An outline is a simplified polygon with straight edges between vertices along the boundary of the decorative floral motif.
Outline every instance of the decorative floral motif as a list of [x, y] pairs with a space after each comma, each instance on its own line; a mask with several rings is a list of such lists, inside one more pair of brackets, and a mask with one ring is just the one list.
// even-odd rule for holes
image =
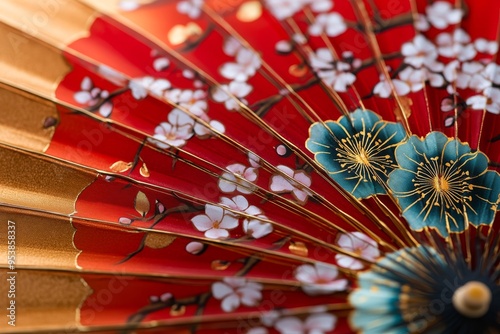
[[222, 300], [221, 307], [225, 312], [233, 312], [242, 305], [251, 307], [252, 306], [257, 306], [262, 298], [262, 285], [258, 283], [248, 281], [244, 278], [236, 277], [225, 277], [222, 282], [217, 282], [212, 285], [212, 290], [213, 296], [217, 299]]
[[460, 232], [467, 228], [467, 222], [475, 226], [492, 223], [498, 205], [500, 190], [500, 175], [496, 172], [487, 170], [488, 166], [488, 158], [481, 152], [472, 152], [469, 146], [437, 132], [432, 132], [423, 139], [413, 136], [405, 143], [396, 148], [396, 156], [398, 167], [390, 175], [388, 184], [403, 211], [403, 215], [414, 230], [420, 230], [425, 227], [434, 227], [444, 236], [448, 236], [450, 232]]
[[330, 13], [326, 14], [321, 14], [317, 16], [315, 22], [309, 26], [309, 33], [313, 36], [320, 36], [322, 33], [326, 33], [326, 35], [332, 37], [339, 36], [347, 30], [347, 26], [344, 21], [343, 17], [338, 13]]
[[186, 113], [178, 109], [175, 109], [168, 114], [168, 122], [161, 122], [155, 129], [155, 133], [150, 140], [152, 142], [157, 146], [164, 149], [172, 147], [183, 147], [186, 143], [194, 134], [193, 130], [194, 122]]
[[271, 179], [270, 190], [277, 193], [292, 193], [295, 198], [301, 203], [306, 203], [308, 196], [312, 195], [308, 189], [312, 182], [310, 176], [303, 170], [297, 170], [295, 171], [288, 167], [283, 165], [278, 165], [277, 168], [278, 169], [288, 176], [294, 180], [286, 178], [279, 174], [273, 175]]
[[196, 216], [191, 219], [192, 222], [198, 231], [205, 232], [205, 237], [212, 239], [225, 239], [229, 237], [229, 233], [228, 230], [236, 228], [238, 225], [238, 218], [233, 215], [232, 213], [225, 210], [220, 207], [208, 204], [205, 207], [205, 214]]
[[317, 263], [314, 265], [305, 264], [298, 267], [295, 272], [295, 278], [305, 285], [302, 286], [303, 291], [309, 295], [314, 295], [329, 294], [336, 291], [342, 291], [346, 289], [348, 285], [347, 279], [338, 279], [338, 270], [335, 266], [319, 264]]
[[226, 193], [230, 193], [236, 191], [244, 194], [248, 194], [252, 193], [255, 187], [249, 182], [254, 182], [257, 178], [257, 168], [251, 167], [247, 167], [241, 164], [236, 163], [228, 166], [225, 168], [231, 172], [229, 173], [223, 173], [218, 183], [220, 190]]
[[171, 83], [165, 79], [156, 79], [150, 76], [145, 76], [147, 77], [138, 78], [131, 80], [129, 84], [129, 88], [131, 89], [133, 97], [138, 100], [145, 98], [149, 92], [158, 97], [162, 96], [165, 90], [169, 89], [171, 87]]
[[246, 105], [246, 100], [242, 99], [245, 97], [251, 92], [253, 88], [245, 82], [232, 81], [227, 85], [222, 85], [214, 90], [212, 94], [213, 99], [218, 102], [223, 102], [227, 110], [236, 110], [240, 109], [238, 101], [235, 97], [242, 100], [240, 101]]
[[309, 130], [309, 138], [306, 143], [306, 147], [315, 154], [315, 159], [330, 175], [341, 186], [347, 191], [359, 198], [366, 198], [376, 194], [384, 194], [385, 190], [379, 183], [379, 181], [385, 182], [389, 174], [395, 166], [394, 150], [396, 145], [404, 139], [406, 135], [401, 124], [382, 121], [380, 117], [371, 111], [358, 109], [347, 117], [343, 116], [337, 121], [328, 121], [324, 123], [314, 123]]
[[461, 19], [463, 14], [460, 9], [453, 8], [449, 2], [443, 1], [437, 1], [432, 3], [432, 5], [426, 7], [426, 11], [427, 17], [432, 26], [439, 29], [443, 29], [447, 28], [450, 24], [454, 24], [459, 23]]
[[[495, 280], [496, 275], [489, 265], [496, 261], [495, 257], [486, 261], [485, 265], [478, 265], [477, 269], [472, 269], [464, 256], [458, 256], [454, 249], [442, 247], [440, 255], [434, 248], [422, 246], [412, 248], [407, 248], [388, 254], [373, 265], [371, 269], [358, 275], [358, 287], [349, 297], [350, 304], [356, 308], [350, 319], [355, 329], [367, 334], [386, 333], [430, 332], [435, 333], [456, 333], [461, 331], [471, 333], [487, 333], [488, 329], [497, 328], [498, 324], [495, 315], [500, 311], [500, 304], [491, 301], [499, 299], [500, 291]], [[464, 297], [475, 301], [469, 305], [463, 301]], [[484, 253], [478, 252], [477, 257], [483, 257]], [[477, 259], [477, 263], [482, 263], [483, 259]]]
[[95, 86], [90, 78], [86, 76], [83, 79], [80, 86], [81, 90], [74, 94], [75, 101], [81, 104], [86, 105], [90, 107], [94, 107], [100, 103], [102, 103], [99, 107], [98, 112], [104, 117], [108, 117], [111, 115], [113, 108], [113, 102], [105, 100], [109, 97], [109, 93], [107, 90], [103, 90]]
[[330, 50], [326, 48], [321, 48], [309, 55], [310, 64], [314, 71], [323, 82], [337, 92], [346, 92], [349, 85], [353, 84], [356, 80], [356, 76], [349, 72], [352, 70], [352, 66], [347, 62], [335, 60]]
[[[344, 250], [357, 254], [362, 258], [369, 261], [373, 261], [380, 256], [380, 252], [378, 249], [377, 243], [372, 239], [360, 232], [351, 232], [353, 233], [342, 234], [337, 241], [337, 245], [341, 247]], [[342, 267], [354, 270], [358, 270], [364, 268], [364, 263], [360, 260], [344, 254], [337, 254], [335, 257], [338, 265]]]

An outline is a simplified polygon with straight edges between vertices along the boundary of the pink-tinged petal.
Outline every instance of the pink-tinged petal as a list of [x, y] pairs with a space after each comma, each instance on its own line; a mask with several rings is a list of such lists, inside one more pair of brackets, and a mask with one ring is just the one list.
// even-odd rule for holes
[[238, 192], [245, 194], [250, 194], [253, 192], [254, 188], [254, 186], [253, 186], [247, 182], [243, 181], [239, 181], [239, 183], [236, 188]]
[[237, 187], [236, 183], [234, 183], [236, 180], [234, 176], [230, 174], [226, 173], [224, 173], [218, 183], [219, 188], [222, 192], [229, 193], [233, 192], [235, 191]]
[[245, 82], [240, 82], [234, 81], [229, 84], [229, 89], [231, 93], [237, 97], [242, 98], [246, 96], [252, 91], [253, 87]]
[[223, 217], [224, 211], [223, 209], [217, 206], [209, 204], [208, 203], [205, 207], [205, 212], [208, 217], [214, 222], [218, 221], [219, 222], [221, 221]]
[[212, 91], [212, 98], [217, 102], [222, 102], [226, 101], [231, 98], [227, 92], [228, 88], [227, 85], [223, 85], [220, 87], [218, 87]]
[[316, 264], [316, 269], [318, 276], [322, 278], [323, 280], [330, 281], [338, 277], [338, 269], [334, 266], [319, 264], [320, 263]]
[[318, 278], [318, 276], [316, 270], [314, 266], [307, 264], [306, 264], [299, 266], [295, 271], [295, 279], [303, 283], [315, 283]]
[[170, 64], [170, 62], [168, 58], [164, 57], [160, 57], [160, 58], [155, 59], [153, 63], [153, 66], [156, 71], [161, 71], [166, 69]]
[[293, 190], [294, 188], [290, 183], [290, 182], [280, 175], [273, 175], [271, 179], [270, 190], [276, 192], [289, 192]]
[[354, 270], [358, 270], [363, 268], [364, 266], [362, 262], [356, 259], [346, 255], [341, 254], [337, 254], [335, 257], [338, 266]]
[[234, 293], [224, 298], [224, 299], [221, 304], [221, 308], [226, 312], [232, 312], [237, 309], [240, 305], [240, 301], [239, 297], [235, 294]]
[[258, 175], [257, 172], [257, 168], [249, 167], [250, 168], [246, 168], [243, 174], [243, 177], [247, 180], [251, 182], [255, 181], [256, 180]]
[[306, 202], [309, 195], [310, 194], [306, 191], [300, 190], [296, 188], [292, 191], [293, 194], [300, 203], [304, 203]]
[[225, 127], [221, 122], [214, 120], [213, 120], [209, 122], [209, 124], [212, 128], [220, 133], [225, 133]]
[[208, 230], [213, 228], [213, 221], [206, 215], [197, 215], [191, 219], [191, 221], [194, 225], [196, 229], [202, 232], [204, 232]]
[[74, 96], [75, 101], [81, 104], [86, 104], [91, 100], [91, 96], [89, 92], [85, 91], [82, 91], [75, 93]]
[[273, 231], [273, 227], [272, 224], [268, 223], [261, 223], [261, 222], [257, 220], [253, 220], [249, 221], [248, 220], [244, 220], [243, 226], [245, 233], [250, 234], [253, 238], [258, 239], [263, 237], [269, 234]]
[[107, 118], [108, 117], [111, 115], [113, 108], [113, 104], [110, 102], [106, 102], [99, 108], [99, 112], [102, 116]]
[[128, 218], [124, 217], [120, 217], [122, 218], [119, 218], [119, 223], [123, 225], [130, 225], [132, 222], [132, 220]]
[[237, 164], [232, 164], [226, 167], [226, 169], [233, 173], [241, 175], [243, 175], [245, 170], [245, 166], [241, 164], [235, 163]]
[[235, 56], [236, 54], [242, 47], [241, 43], [235, 38], [231, 37], [227, 38], [224, 44], [223, 49], [224, 53], [229, 56]]
[[294, 317], [286, 317], [276, 321], [275, 327], [280, 333], [281, 334], [304, 334], [304, 327], [302, 322], [298, 318]]
[[311, 185], [311, 180], [310, 176], [304, 171], [300, 170], [296, 172], [295, 171], [294, 178], [295, 180], [299, 181], [302, 185], [307, 186], [307, 187]]
[[205, 237], [209, 238], [210, 239], [216, 239], [220, 240], [225, 239], [229, 237], [229, 233], [227, 230], [223, 229], [218, 229], [212, 228], [214, 229], [210, 229], [204, 233]]
[[320, 314], [313, 314], [308, 317], [305, 322], [305, 327], [311, 332], [315, 330], [321, 333], [328, 331], [332, 331], [335, 327], [337, 318], [334, 315], [326, 313]]
[[200, 254], [200, 252], [202, 252], [205, 247], [203, 243], [199, 242], [191, 242], [186, 245], [186, 251], [191, 254], [196, 255]]
[[243, 69], [242, 65], [235, 63], [225, 63], [220, 69], [220, 73], [224, 78], [232, 80], [237, 78], [240, 73]]
[[249, 203], [247, 199], [243, 196], [242, 195], [238, 195], [234, 197], [233, 197], [232, 201], [233, 200], [239, 210], [243, 211], [249, 208]]
[[251, 205], [244, 211], [249, 215], [256, 216], [262, 214], [262, 210], [259, 208], [253, 205]]
[[233, 288], [224, 283], [220, 282], [217, 282], [212, 285], [212, 293], [215, 298], [220, 300], [221, 299], [235, 292], [234, 291]]
[[243, 305], [251, 307], [252, 306], [257, 306], [259, 302], [262, 298], [262, 294], [261, 291], [254, 289], [245, 287], [245, 288], [238, 289], [238, 291], [241, 295], [241, 302]]
[[243, 277], [226, 277], [222, 280], [231, 287], [233, 288], [237, 288], [244, 287], [247, 283], [247, 279]]
[[89, 91], [93, 88], [93, 84], [91, 79], [90, 78], [86, 76], [87, 77], [84, 77], [81, 83], [81, 86], [80, 86], [82, 90]]
[[221, 204], [232, 209], [237, 209], [237, 206], [235, 202], [234, 203], [234, 199], [235, 198], [231, 199], [227, 197], [221, 197], [220, 200], [220, 204]]
[[226, 213], [222, 219], [219, 226], [224, 229], [231, 229], [236, 228], [239, 224], [239, 220], [231, 213]]
[[353, 241], [352, 237], [348, 234], [341, 234], [337, 241], [337, 245], [341, 247], [343, 249], [351, 251], [354, 249], [353, 246]]

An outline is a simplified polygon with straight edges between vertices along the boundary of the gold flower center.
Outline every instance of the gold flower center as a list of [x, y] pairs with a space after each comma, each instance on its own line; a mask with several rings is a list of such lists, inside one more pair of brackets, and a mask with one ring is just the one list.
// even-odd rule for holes
[[219, 229], [221, 222], [219, 221], [214, 221], [213, 224], [213, 228], [215, 229]]
[[443, 176], [437, 175], [439, 176], [435, 176], [433, 182], [434, 187], [437, 192], [447, 192], [449, 189], [449, 184], [445, 177]]
[[356, 162], [360, 164], [369, 165], [370, 163], [370, 162], [366, 153], [365, 149], [361, 149], [360, 153], [359, 154], [355, 156]]

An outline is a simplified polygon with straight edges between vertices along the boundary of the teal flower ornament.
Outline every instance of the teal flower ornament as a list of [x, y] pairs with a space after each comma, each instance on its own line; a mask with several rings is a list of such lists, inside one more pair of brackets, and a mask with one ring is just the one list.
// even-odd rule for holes
[[[500, 287], [497, 281], [498, 276], [494, 264], [498, 262], [498, 257], [477, 244], [479, 251], [471, 263], [463, 256], [450, 247], [441, 244], [437, 249], [427, 246], [421, 246], [405, 248], [389, 253], [372, 265], [371, 269], [358, 275], [358, 286], [349, 296], [349, 301], [355, 310], [350, 317], [351, 326], [363, 333], [370, 334], [389, 333], [393, 334], [416, 333], [494, 333], [499, 324], [497, 315], [500, 310]], [[484, 257], [483, 251], [489, 255]]]
[[341, 116], [338, 121], [317, 122], [310, 127], [308, 140], [306, 142], [307, 149], [315, 154], [315, 159], [341, 187], [358, 198], [367, 198], [376, 194], [386, 194], [385, 188], [378, 182], [386, 182], [389, 174], [395, 166], [394, 150], [397, 144], [406, 138], [404, 127], [400, 124], [384, 121], [373, 111], [357, 109], [348, 116]]
[[409, 138], [407, 142], [397, 147], [396, 156], [398, 167], [390, 174], [388, 182], [389, 187], [398, 201], [404, 216], [413, 230], [420, 230], [426, 227], [436, 228], [442, 236], [447, 236], [453, 232], [463, 232], [469, 223], [475, 226], [492, 223], [497, 209], [500, 191], [500, 175], [494, 171], [488, 171], [488, 159], [482, 152], [472, 152], [468, 145], [438, 132], [431, 132], [423, 139], [413, 136]]

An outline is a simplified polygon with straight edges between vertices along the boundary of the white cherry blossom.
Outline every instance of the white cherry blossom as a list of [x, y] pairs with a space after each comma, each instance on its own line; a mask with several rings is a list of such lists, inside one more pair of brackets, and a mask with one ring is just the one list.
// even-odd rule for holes
[[419, 34], [415, 36], [411, 42], [403, 43], [401, 51], [404, 57], [404, 62], [418, 69], [425, 65], [429, 67], [436, 63], [436, 60], [438, 56], [438, 53], [435, 45], [423, 36]]
[[246, 214], [252, 216], [251, 218], [249, 217], [245, 218], [243, 222], [243, 228], [244, 232], [256, 239], [261, 238], [269, 234], [273, 231], [273, 227], [271, 223], [263, 221], [268, 219], [263, 213], [260, 209], [253, 205], [250, 205], [245, 211]]
[[223, 47], [223, 50], [226, 55], [231, 56], [236, 56], [239, 50], [243, 48], [242, 44], [235, 38], [234, 37], [230, 37], [225, 40]]
[[212, 293], [215, 298], [219, 300], [222, 300], [221, 305], [222, 310], [226, 312], [233, 312], [242, 305], [250, 307], [257, 306], [262, 298], [262, 291], [263, 287], [260, 283], [246, 281], [247, 279], [240, 277], [225, 277], [222, 282], [217, 282], [212, 285]]
[[[376, 84], [374, 88], [373, 93], [383, 98], [387, 98], [392, 95], [392, 88], [389, 82], [386, 80], [385, 75], [381, 74], [380, 77], [380, 81]], [[411, 90], [409, 85], [405, 81], [397, 79], [392, 79], [391, 81], [397, 95], [402, 96], [407, 95]]]
[[168, 116], [168, 122], [161, 122], [155, 129], [155, 133], [151, 141], [158, 147], [166, 149], [170, 147], [181, 147], [186, 144], [187, 140], [191, 138], [194, 134], [193, 130], [194, 122], [186, 113], [178, 109], [173, 109]]
[[[360, 257], [369, 261], [374, 261], [380, 256], [380, 252], [375, 241], [366, 235], [360, 232], [354, 232], [350, 233], [342, 234], [337, 241], [337, 245], [341, 247], [342, 249], [356, 254]], [[356, 258], [351, 257], [343, 254], [337, 254], [335, 257], [338, 265], [342, 267], [354, 270], [358, 270], [364, 268], [364, 263]]]
[[287, 193], [291, 192], [296, 199], [301, 203], [305, 203], [312, 192], [305, 188], [310, 186], [312, 182], [310, 177], [305, 171], [301, 170], [294, 170], [286, 166], [282, 165], [278, 165], [277, 168], [290, 177], [291, 179], [285, 177], [279, 174], [276, 174], [271, 177], [271, 181], [270, 188], [273, 192], [280, 193]]
[[354, 83], [356, 79], [355, 75], [349, 72], [352, 66], [345, 62], [339, 61], [335, 61], [331, 52], [326, 48], [319, 48], [315, 53], [311, 53], [309, 56], [311, 66], [318, 76], [323, 82], [334, 90], [340, 92], [346, 92], [348, 86]]
[[250, 77], [254, 76], [261, 65], [261, 60], [259, 55], [253, 51], [245, 48], [240, 48], [236, 55], [236, 62], [230, 62], [226, 63], [221, 66], [220, 71], [221, 75], [227, 79], [234, 80], [242, 82], [247, 81]]
[[204, 1], [205, 0], [183, 0], [185, 1], [180, 1], [177, 5], [177, 11], [182, 14], [188, 15], [190, 18], [194, 19], [198, 18], [201, 14], [202, 10], [201, 9], [203, 5]]
[[472, 109], [479, 110], [485, 110], [491, 113], [496, 114], [500, 114], [500, 88], [489, 87], [484, 90], [483, 95], [477, 95], [470, 97], [466, 100], [466, 103], [471, 106]]
[[498, 43], [495, 41], [489, 41], [483, 38], [479, 38], [474, 41], [474, 45], [477, 51], [491, 55], [497, 54], [498, 50]]
[[479, 92], [490, 86], [491, 86], [491, 81], [484, 75], [486, 74], [484, 65], [478, 62], [467, 62], [460, 65], [456, 61], [447, 65], [444, 72], [445, 76], [449, 82], [455, 82], [456, 86], [461, 89], [465, 89], [469, 88]]
[[467, 61], [473, 59], [477, 53], [472, 43], [468, 34], [464, 30], [460, 29], [456, 29], [453, 34], [447, 33], [443, 33], [439, 34], [436, 38], [437, 48], [438, 53], [442, 56], [449, 58], [456, 58], [461, 61]]
[[244, 194], [248, 194], [252, 193], [255, 187], [249, 182], [254, 182], [257, 178], [257, 169], [253, 167], [247, 167], [239, 163], [235, 163], [228, 166], [226, 168], [229, 172], [223, 173], [218, 183], [219, 187], [222, 192], [229, 193], [236, 191]]
[[[90, 107], [94, 107], [104, 99], [109, 98], [109, 93], [107, 90], [103, 90], [97, 87], [95, 87], [91, 79], [87, 76], [83, 78], [80, 86], [81, 90], [77, 92], [73, 96], [76, 102], [80, 104], [86, 105]], [[111, 101], [106, 101], [99, 107], [98, 112], [104, 117], [109, 117], [113, 109], [113, 105]]]
[[237, 196], [231, 198], [225, 197], [221, 197], [220, 200], [220, 204], [221, 204], [233, 210], [243, 212], [248, 209], [249, 205], [248, 201], [245, 197], [241, 195], [237, 195]]
[[170, 60], [166, 57], [157, 57], [153, 62], [153, 68], [157, 71], [159, 72], [165, 70], [170, 64]]
[[201, 116], [204, 115], [208, 107], [206, 99], [208, 94], [203, 90], [194, 90], [184, 89], [186, 90], [176, 88], [165, 92], [164, 97], [168, 100], [179, 105], [181, 107], [186, 108], [190, 112], [197, 116]]
[[275, 17], [279, 20], [284, 20], [292, 16], [298, 12], [302, 10], [305, 5], [306, 4], [304, 0], [265, 0], [265, 4], [270, 11], [273, 15]]
[[[213, 99], [218, 102], [224, 103], [227, 110], [238, 110], [240, 107], [236, 98], [241, 99], [245, 97], [252, 91], [253, 87], [245, 82], [232, 81], [227, 85], [221, 85], [220, 87], [216, 87], [212, 94]], [[246, 100], [241, 100], [242, 102], [246, 104]]]
[[[244, 232], [256, 239], [262, 238], [263, 237], [273, 232], [273, 227], [271, 223], [264, 222], [258, 219], [245, 219], [243, 222], [243, 226]], [[263, 219], [267, 217], [263, 216], [259, 216], [259, 218]]]
[[450, 24], [454, 24], [459, 23], [461, 19], [463, 14], [462, 10], [452, 7], [451, 3], [444, 1], [437, 1], [426, 7], [426, 14], [428, 19], [432, 26], [439, 29], [443, 29], [447, 28]]
[[331, 331], [335, 328], [337, 320], [335, 316], [331, 314], [327, 313], [315, 313], [317, 314], [312, 314], [304, 321], [303, 321], [296, 317], [285, 317], [278, 320], [275, 325], [275, 329], [281, 334], [324, 334]]
[[344, 21], [343, 17], [338, 13], [333, 12], [333, 13], [322, 14], [318, 15], [313, 23], [309, 27], [308, 32], [313, 36], [319, 36], [323, 33], [326, 33], [326, 35], [332, 37], [339, 36], [347, 30], [347, 26]]
[[205, 237], [212, 239], [225, 239], [229, 237], [229, 230], [236, 228], [238, 225], [238, 219], [231, 212], [227, 211], [220, 207], [206, 203], [205, 208], [205, 214], [195, 216], [191, 220], [197, 230], [204, 232]]
[[399, 73], [399, 78], [408, 85], [411, 91], [414, 92], [420, 91], [423, 88], [426, 81], [429, 81], [431, 86], [435, 87], [439, 87], [444, 85], [444, 79], [442, 75], [434, 73], [430, 71], [425, 68], [418, 69], [414, 69], [411, 67], [407, 67]]
[[303, 4], [308, 4], [313, 12], [325, 12], [330, 11], [333, 7], [333, 1], [331, 0], [301, 0], [305, 3]]
[[425, 15], [419, 14], [418, 14], [417, 18], [414, 24], [417, 31], [425, 31], [429, 30], [430, 26], [428, 21]]
[[138, 100], [145, 98], [148, 94], [148, 92], [155, 96], [160, 97], [163, 95], [164, 91], [170, 88], [171, 84], [168, 80], [164, 79], [156, 79], [150, 76], [144, 76], [146, 77], [132, 79], [129, 83], [129, 87], [131, 90], [133, 97]]
[[348, 285], [348, 279], [338, 279], [338, 271], [337, 267], [330, 265], [315, 263], [314, 265], [306, 264], [299, 266], [295, 271], [295, 278], [303, 284], [302, 288], [305, 293], [309, 295], [314, 295], [329, 294], [336, 291], [344, 291]]

